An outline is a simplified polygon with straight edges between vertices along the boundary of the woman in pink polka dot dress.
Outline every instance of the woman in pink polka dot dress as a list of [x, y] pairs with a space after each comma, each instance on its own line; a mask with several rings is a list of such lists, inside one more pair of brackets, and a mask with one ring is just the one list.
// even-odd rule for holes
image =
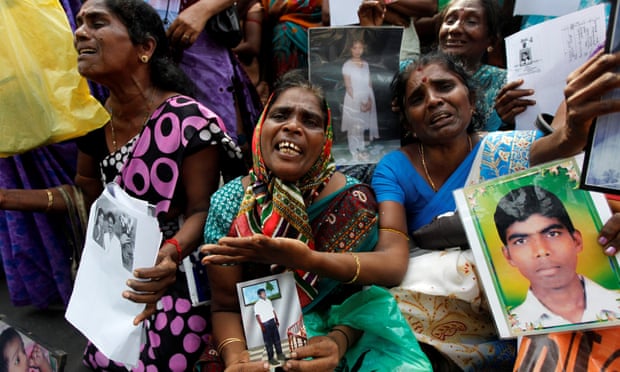
[[[209, 309], [191, 306], [184, 270], [178, 265], [184, 257], [194, 254], [201, 239], [211, 195], [219, 185], [220, 163], [225, 157], [239, 159], [242, 153], [226, 133], [221, 118], [191, 97], [193, 84], [170, 60], [163, 26], [157, 13], [144, 0], [87, 0], [78, 14], [75, 38], [80, 73], [110, 89], [110, 97], [105, 104], [111, 115], [111, 122], [79, 139], [78, 179], [82, 178], [87, 187], [82, 187], [87, 201], [92, 201], [100, 194], [105, 183], [116, 181], [130, 194], [154, 205], [164, 238], [155, 267], [135, 270], [134, 275], [146, 281], [128, 280], [129, 289], [121, 294], [129, 300], [146, 304], [145, 310], [135, 318], [135, 323], [145, 322], [147, 338], [134, 371], [189, 371], [210, 340]], [[84, 354], [84, 363], [95, 370], [126, 371], [126, 367], [107, 358], [90, 342]]]

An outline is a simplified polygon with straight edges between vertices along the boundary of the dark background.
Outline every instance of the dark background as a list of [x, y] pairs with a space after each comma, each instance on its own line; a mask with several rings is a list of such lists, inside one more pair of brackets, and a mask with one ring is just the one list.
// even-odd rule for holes
[[400, 138], [400, 127], [398, 115], [391, 111], [391, 97], [390, 84], [399, 67], [399, 54], [402, 36], [402, 28], [396, 27], [336, 27], [330, 28], [318, 27], [309, 29], [309, 66], [310, 80], [323, 88], [331, 108], [334, 128], [334, 143], [347, 143], [346, 134], [340, 130], [342, 111], [345, 89], [342, 74], [342, 65], [350, 56], [350, 46], [353, 39], [362, 37], [366, 46], [362, 59], [366, 60], [369, 65], [376, 102], [379, 132], [381, 139], [392, 140]]

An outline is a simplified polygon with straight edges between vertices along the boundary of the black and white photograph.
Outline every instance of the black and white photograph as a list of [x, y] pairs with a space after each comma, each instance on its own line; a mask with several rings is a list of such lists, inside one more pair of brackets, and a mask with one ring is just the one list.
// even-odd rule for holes
[[309, 29], [309, 77], [311, 82], [322, 87], [331, 109], [334, 128], [333, 154], [337, 164], [375, 163], [388, 151], [399, 148], [401, 131], [398, 115], [392, 111], [390, 85], [394, 76], [398, 71], [399, 53], [402, 36], [402, 28], [394, 27], [318, 27]]
[[102, 198], [96, 202], [96, 219], [92, 231], [92, 238], [94, 242], [106, 251], [116, 252], [120, 252], [121, 260], [123, 267], [130, 272], [133, 270], [134, 262], [134, 251], [135, 247], [137, 219], [113, 206], [107, 199]]

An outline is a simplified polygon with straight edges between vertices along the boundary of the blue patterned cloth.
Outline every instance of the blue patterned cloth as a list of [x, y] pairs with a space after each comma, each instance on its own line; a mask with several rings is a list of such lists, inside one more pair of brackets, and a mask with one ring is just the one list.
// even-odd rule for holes
[[[522, 21], [521, 30], [525, 29], [532, 26], [543, 22], [555, 18], [554, 16], [528, 15], [523, 17]], [[609, 0], [581, 0], [578, 10], [585, 9], [585, 8], [603, 3], [607, 4], [605, 10], [606, 12], [606, 25], [609, 19], [611, 8], [611, 4]]]

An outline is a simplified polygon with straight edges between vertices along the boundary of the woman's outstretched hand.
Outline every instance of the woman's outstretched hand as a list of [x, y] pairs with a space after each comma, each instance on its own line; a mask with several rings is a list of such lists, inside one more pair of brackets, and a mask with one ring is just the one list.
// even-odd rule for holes
[[202, 259], [202, 264], [237, 264], [245, 262], [252, 262], [268, 264], [274, 264], [286, 267], [301, 268], [306, 266], [304, 263], [312, 252], [308, 246], [302, 242], [296, 239], [284, 238], [271, 238], [261, 234], [256, 234], [250, 237], [227, 237], [221, 238], [217, 244], [205, 244], [200, 249], [203, 254], [207, 256]]

